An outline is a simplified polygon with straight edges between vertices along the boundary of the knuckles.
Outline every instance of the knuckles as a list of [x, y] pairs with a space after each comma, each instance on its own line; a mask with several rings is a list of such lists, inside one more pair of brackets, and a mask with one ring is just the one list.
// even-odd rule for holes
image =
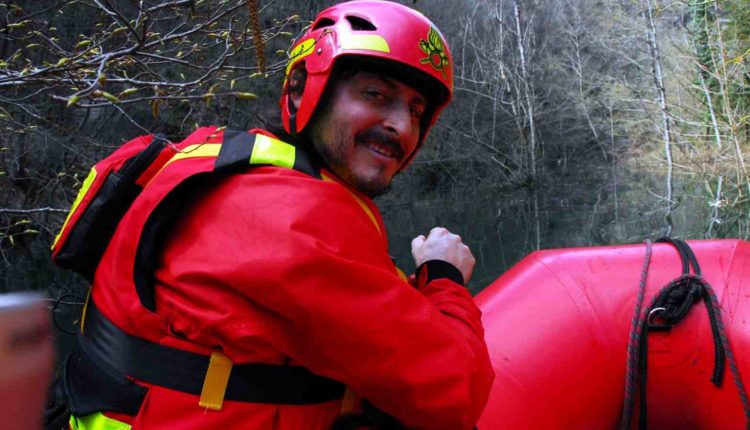
[[440, 259], [451, 263], [461, 268], [462, 272], [471, 267], [475, 264], [475, 259], [468, 245], [464, 244], [460, 235], [452, 233], [447, 229], [443, 227], [436, 227], [432, 229], [426, 239], [421, 235], [422, 240], [418, 241], [416, 237], [412, 244], [412, 253], [418, 263], [433, 259]]
[[473, 271], [476, 261], [468, 245], [466, 245], [460, 235], [452, 233], [447, 229], [443, 227], [434, 227], [430, 231], [426, 238], [421, 235], [416, 238], [412, 241], [412, 254], [417, 265], [433, 259], [442, 260], [452, 264], [458, 268], [463, 274], [465, 281], [468, 281]]

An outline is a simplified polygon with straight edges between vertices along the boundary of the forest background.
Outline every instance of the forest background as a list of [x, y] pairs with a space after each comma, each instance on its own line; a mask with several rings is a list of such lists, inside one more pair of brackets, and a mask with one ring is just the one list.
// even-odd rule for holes
[[[377, 200], [388, 225], [392, 253], [401, 268], [414, 270], [408, 250], [411, 238], [441, 224], [462, 235], [479, 260], [470, 288], [475, 294], [530, 251], [545, 248], [631, 243], [666, 235], [686, 239], [750, 236], [750, 181], [747, 154], [750, 149], [750, 2], [739, 0], [415, 0], [401, 2], [422, 11], [436, 23], [449, 41], [455, 61], [455, 101], [441, 118], [410, 170], [398, 178], [391, 193]], [[144, 133], [161, 133], [178, 142], [199, 125], [213, 124], [245, 129], [257, 126], [266, 111], [276, 106], [290, 43], [331, 0], [0, 0], [0, 291], [41, 290], [70, 304], [80, 303], [87, 286], [78, 275], [57, 269], [50, 261], [48, 250], [91, 166], [127, 140]]]

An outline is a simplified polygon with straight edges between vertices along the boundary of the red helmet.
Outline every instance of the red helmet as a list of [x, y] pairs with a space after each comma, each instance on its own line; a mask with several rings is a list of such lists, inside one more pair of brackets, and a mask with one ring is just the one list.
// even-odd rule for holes
[[[338, 4], [323, 11], [317, 16], [308, 30], [292, 46], [280, 103], [283, 125], [286, 131], [292, 134], [300, 133], [307, 125], [321, 99], [335, 64], [342, 57], [351, 58], [384, 70], [420, 90], [430, 103], [420, 130], [420, 146], [441, 111], [451, 99], [453, 91], [453, 61], [445, 39], [433, 23], [419, 12], [400, 4], [387, 1], [360, 0]], [[299, 108], [295, 110], [288, 93], [290, 71], [303, 66], [307, 74]]]

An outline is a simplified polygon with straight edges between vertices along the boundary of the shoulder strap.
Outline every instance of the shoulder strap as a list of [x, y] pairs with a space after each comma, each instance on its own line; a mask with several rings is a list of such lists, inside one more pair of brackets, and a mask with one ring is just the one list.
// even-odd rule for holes
[[233, 130], [224, 130], [223, 142], [214, 167], [214, 171], [221, 172], [230, 172], [238, 170], [243, 170], [250, 165], [269, 165], [290, 168], [320, 179], [320, 170], [311, 161], [307, 153], [292, 145], [277, 139], [261, 134], [254, 134], [243, 131]]
[[174, 155], [182, 162], [191, 158], [216, 157], [212, 171], [196, 171], [186, 176], [164, 196], [148, 217], [140, 234], [133, 271], [133, 277], [137, 293], [143, 306], [153, 312], [155, 311], [155, 301], [153, 283], [153, 275], [157, 266], [161, 247], [170, 231], [170, 227], [179, 215], [201, 192], [196, 190], [210, 188], [212, 183], [211, 178], [216, 178], [224, 174], [238, 173], [252, 166], [269, 165], [294, 169], [318, 179], [322, 178], [319, 168], [315, 166], [306, 152], [290, 144], [266, 135], [237, 130], [224, 130], [221, 145], [211, 144], [211, 148], [200, 151], [184, 152]]

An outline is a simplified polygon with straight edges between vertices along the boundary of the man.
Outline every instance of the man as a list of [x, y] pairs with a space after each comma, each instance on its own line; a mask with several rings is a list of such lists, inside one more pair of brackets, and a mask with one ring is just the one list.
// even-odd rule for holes
[[[475, 259], [459, 237], [440, 227], [412, 241], [412, 252], [419, 270], [409, 282], [389, 259], [384, 225], [370, 197], [386, 192], [394, 176], [409, 164], [452, 94], [452, 57], [440, 33], [423, 15], [397, 3], [367, 0], [339, 4], [322, 12], [292, 49], [280, 106], [284, 132], [274, 136], [262, 129], [250, 134], [203, 128], [183, 142], [148, 182], [119, 224], [97, 268], [82, 325], [81, 345], [66, 365], [65, 392], [72, 406], [71, 426], [75, 429], [122, 428], [145, 429], [278, 429], [399, 428], [460, 430], [473, 428], [486, 401], [493, 376], [483, 338], [480, 313], [463, 285], [471, 276]], [[261, 165], [216, 175], [182, 173], [190, 169], [204, 173], [230, 158]]]

